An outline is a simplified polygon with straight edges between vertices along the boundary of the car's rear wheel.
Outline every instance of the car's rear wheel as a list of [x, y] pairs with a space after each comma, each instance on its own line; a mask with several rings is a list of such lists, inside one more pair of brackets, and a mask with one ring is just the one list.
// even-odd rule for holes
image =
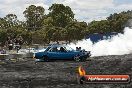
[[43, 60], [45, 61], [49, 61], [49, 60], [48, 56], [43, 56]]
[[75, 55], [77, 56], [74, 56], [74, 60], [78, 62], [82, 60], [80, 59], [79, 55]]

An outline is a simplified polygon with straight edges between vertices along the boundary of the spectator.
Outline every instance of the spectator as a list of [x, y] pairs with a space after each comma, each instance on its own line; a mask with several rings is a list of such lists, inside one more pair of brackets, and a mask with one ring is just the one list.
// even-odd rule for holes
[[13, 48], [13, 41], [12, 40], [8, 40], [8, 46], [9, 50], [12, 50]]

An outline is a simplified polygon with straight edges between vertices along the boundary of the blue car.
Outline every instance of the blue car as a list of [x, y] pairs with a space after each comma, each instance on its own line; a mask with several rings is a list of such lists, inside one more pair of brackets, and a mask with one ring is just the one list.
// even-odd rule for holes
[[34, 57], [36, 61], [43, 61], [58, 60], [71, 60], [80, 61], [84, 61], [89, 57], [91, 56], [90, 51], [80, 50], [74, 50], [70, 47], [65, 45], [50, 45], [52, 46], [48, 46], [45, 51], [41, 52], [38, 52], [34, 54], [33, 59]]

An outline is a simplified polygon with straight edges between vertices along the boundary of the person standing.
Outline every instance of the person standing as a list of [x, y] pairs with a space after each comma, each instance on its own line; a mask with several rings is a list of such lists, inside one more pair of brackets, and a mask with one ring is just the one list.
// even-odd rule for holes
[[9, 37], [8, 36], [7, 42], [9, 51], [13, 49], [13, 42], [11, 38]]

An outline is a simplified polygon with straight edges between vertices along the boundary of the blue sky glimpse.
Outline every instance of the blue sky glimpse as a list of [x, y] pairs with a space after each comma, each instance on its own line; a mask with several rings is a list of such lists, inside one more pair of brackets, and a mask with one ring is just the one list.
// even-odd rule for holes
[[80, 21], [84, 21], [89, 22], [93, 20], [100, 20], [104, 19], [109, 16], [109, 15], [114, 13], [118, 13], [122, 11], [132, 10], [132, 0], [0, 0], [0, 17], [4, 17], [6, 15], [10, 13], [16, 14], [20, 20], [24, 20], [23, 12], [28, 6], [32, 4], [38, 6], [43, 6], [45, 8], [46, 12], [45, 11], [46, 15], [48, 13], [48, 9], [52, 4], [56, 3], [63, 4], [67, 6], [69, 6], [73, 9], [72, 10], [75, 14], [75, 18]]

